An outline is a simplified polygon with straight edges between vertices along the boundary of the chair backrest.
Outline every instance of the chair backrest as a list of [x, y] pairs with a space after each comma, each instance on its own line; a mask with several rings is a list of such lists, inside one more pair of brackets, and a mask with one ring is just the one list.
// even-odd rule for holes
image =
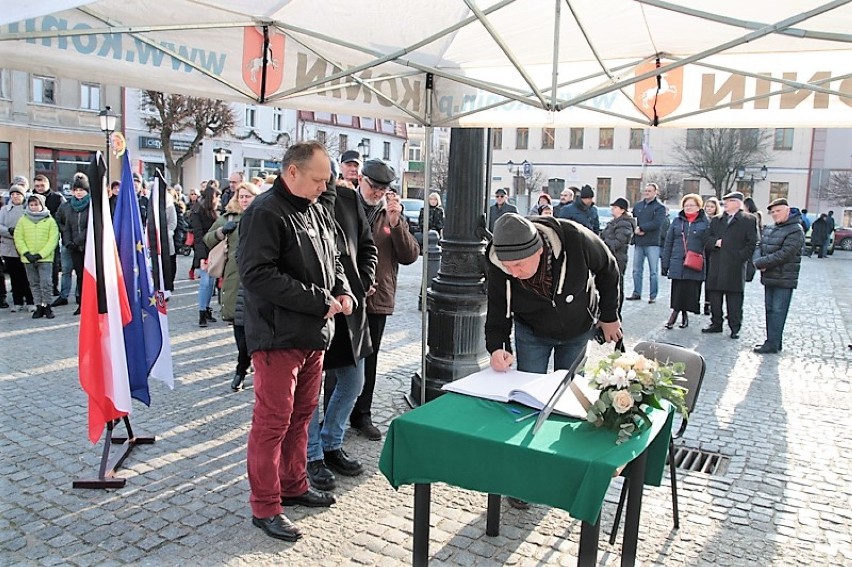
[[687, 390], [685, 397], [685, 404], [688, 412], [692, 414], [705, 375], [706, 365], [703, 356], [694, 350], [682, 346], [659, 342], [643, 341], [634, 346], [634, 351], [659, 362], [664, 363], [668, 362], [673, 363], [680, 362], [685, 364], [684, 378], [687, 382], [681, 383]]

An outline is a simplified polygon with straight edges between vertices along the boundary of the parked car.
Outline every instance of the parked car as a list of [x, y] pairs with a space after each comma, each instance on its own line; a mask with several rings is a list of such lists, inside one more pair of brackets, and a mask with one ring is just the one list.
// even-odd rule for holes
[[419, 221], [420, 212], [424, 206], [424, 201], [420, 199], [405, 198], [400, 200], [403, 207], [403, 213], [408, 223], [410, 232], [416, 237], [418, 243], [422, 245], [422, 233]]
[[602, 231], [613, 219], [613, 215], [609, 206], [596, 206], [598, 214], [600, 230]]
[[836, 229], [834, 233], [833, 244], [830, 254], [834, 250], [834, 246], [837, 246], [841, 249], [847, 251], [852, 251], [852, 227], [842, 227]]

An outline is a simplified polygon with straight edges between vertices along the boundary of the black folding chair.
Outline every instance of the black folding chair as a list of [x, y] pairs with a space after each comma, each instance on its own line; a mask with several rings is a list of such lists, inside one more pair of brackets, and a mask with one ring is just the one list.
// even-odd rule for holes
[[[669, 447], [669, 463], [674, 525], [675, 529], [679, 529], [679, 514], [677, 494], [676, 465], [675, 461], [674, 440], [681, 438], [688, 424], [688, 418], [693, 412], [706, 370], [706, 366], [703, 356], [691, 349], [673, 344], [648, 341], [639, 342], [634, 348], [634, 351], [661, 363], [684, 363], [685, 369], [683, 378], [687, 381], [679, 383], [687, 389], [685, 396], [685, 405], [689, 415], [682, 417], [678, 431], [671, 436]], [[614, 545], [628, 491], [628, 483], [624, 481], [614, 521], [609, 543]]]

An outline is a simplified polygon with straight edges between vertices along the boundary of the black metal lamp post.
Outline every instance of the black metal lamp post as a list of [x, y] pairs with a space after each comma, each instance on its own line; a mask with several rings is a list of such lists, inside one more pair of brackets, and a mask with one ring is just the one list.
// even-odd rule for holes
[[[482, 129], [453, 128], [451, 134], [448, 179], [448, 198], [452, 198], [453, 206], [448, 208], [441, 246], [442, 254], [438, 274], [427, 293], [428, 318], [426, 368], [426, 402], [442, 394], [441, 387], [445, 384], [485, 368], [489, 363], [489, 355], [485, 349], [484, 328], [487, 303], [483, 267], [485, 241], [476, 235], [483, 206], [483, 195], [486, 187], [485, 172], [485, 135]], [[421, 403], [421, 377], [416, 373], [411, 382], [410, 400], [415, 404]]]
[[98, 115], [100, 126], [100, 128], [105, 135], [105, 155], [107, 182], [110, 183], [110, 158], [109, 153], [111, 145], [110, 138], [116, 127], [117, 117], [115, 113], [113, 113], [110, 106], [106, 106]]
[[[749, 196], [753, 198], [754, 189], [754, 185], [757, 180], [753, 172], [749, 174], [748, 180], [745, 179], [746, 173], [746, 169], [744, 166], [740, 166], [736, 171], [735, 177], [739, 182], [746, 181], [749, 186]], [[762, 181], [766, 179], [768, 175], [768, 169], [766, 165], [763, 165], [760, 169], [760, 180]]]
[[370, 140], [367, 138], [362, 138], [361, 142], [357, 146], [363, 161], [364, 160], [368, 159], [370, 155]]
[[217, 173], [216, 174], [216, 178], [220, 180], [224, 180], [224, 164], [227, 157], [231, 152], [230, 150], [223, 148], [219, 147], [213, 149], [214, 161], [215, 159]]

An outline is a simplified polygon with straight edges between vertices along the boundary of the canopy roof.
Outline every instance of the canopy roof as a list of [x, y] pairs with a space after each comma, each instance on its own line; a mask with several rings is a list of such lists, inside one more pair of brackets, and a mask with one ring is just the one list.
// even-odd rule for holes
[[0, 60], [3, 66], [38, 73], [235, 101], [393, 119], [435, 126], [517, 126], [852, 127], [852, 0], [818, 1], [762, 0], [713, 2], [711, 7], [706, 1], [620, 0], [373, 0], [356, 4], [334, 0], [168, 0], [29, 1], [5, 6], [0, 18]]

